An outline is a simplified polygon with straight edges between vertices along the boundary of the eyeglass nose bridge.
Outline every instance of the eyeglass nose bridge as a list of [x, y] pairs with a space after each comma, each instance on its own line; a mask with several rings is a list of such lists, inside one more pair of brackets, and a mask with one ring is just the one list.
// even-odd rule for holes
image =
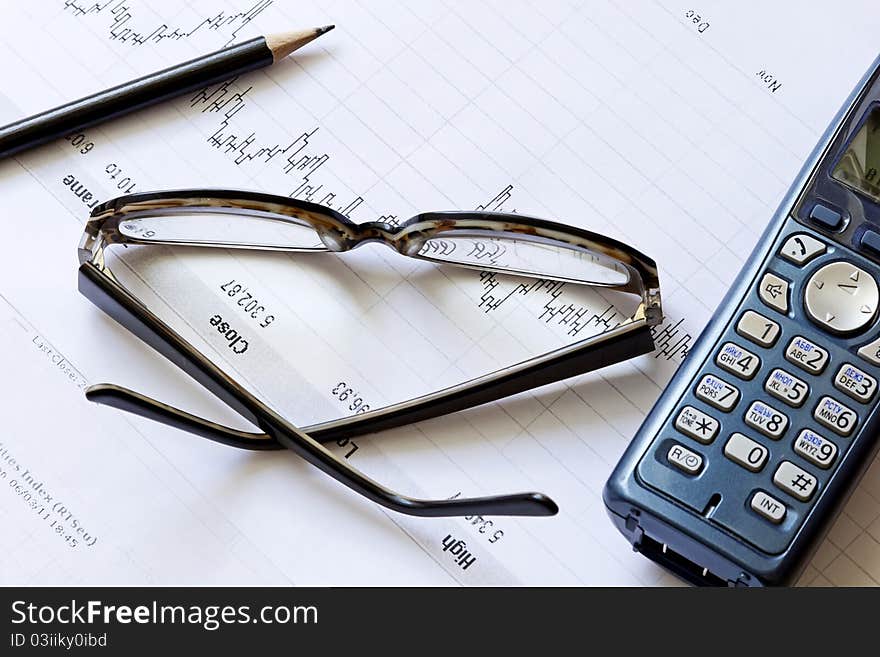
[[360, 239], [363, 243], [380, 241], [387, 242], [394, 242], [397, 234], [400, 230], [399, 226], [383, 221], [373, 221], [363, 223], [358, 226], [358, 231]]
[[350, 250], [369, 243], [382, 243], [397, 249], [397, 237], [402, 227], [383, 221], [372, 221], [351, 226], [344, 235], [340, 235], [339, 243], [343, 250]]

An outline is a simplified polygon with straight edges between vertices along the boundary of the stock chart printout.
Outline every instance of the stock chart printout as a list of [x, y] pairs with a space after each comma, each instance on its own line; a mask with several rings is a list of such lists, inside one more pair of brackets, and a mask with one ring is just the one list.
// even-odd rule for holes
[[[664, 0], [569, 2], [222, 1], [63, 0], [34, 3], [2, 2], [4, 38], [0, 45], [0, 124], [258, 35], [334, 22], [337, 28], [282, 62], [0, 162], [0, 213], [14, 244], [0, 259], [0, 340], [5, 376], [0, 443], [0, 582], [26, 584], [206, 584], [651, 585], [678, 581], [632, 551], [607, 519], [600, 494], [605, 479], [741, 267], [794, 176], [846, 95], [872, 61], [880, 17], [861, 3], [765, 3], [752, 13], [715, 0], [695, 9]], [[111, 381], [225, 424], [247, 428], [243, 420], [88, 302], [76, 290], [77, 247], [88, 212], [104, 199], [139, 191], [193, 187], [246, 188], [327, 204], [354, 221], [401, 222], [424, 211], [481, 209], [523, 213], [571, 224], [629, 243], [659, 262], [666, 317], [656, 328], [654, 354], [460, 413], [330, 445], [335, 452], [371, 477], [407, 494], [438, 499], [536, 489], [555, 498], [561, 513], [551, 518], [416, 519], [385, 510], [348, 491], [290, 453], [245, 453], [85, 401], [84, 387]], [[157, 247], [148, 258], [128, 249], [119, 259], [161, 316], [294, 424], [301, 426], [374, 409], [481, 375], [616, 326], [627, 314], [620, 300], [595, 288], [419, 262], [373, 244], [345, 254], [277, 254]], [[803, 576], [801, 584], [877, 584], [880, 579], [880, 466], [874, 464]], [[831, 32], [851, 35], [845, 53], [824, 37]], [[28, 44], [35, 32], [45, 36], [39, 51]]]

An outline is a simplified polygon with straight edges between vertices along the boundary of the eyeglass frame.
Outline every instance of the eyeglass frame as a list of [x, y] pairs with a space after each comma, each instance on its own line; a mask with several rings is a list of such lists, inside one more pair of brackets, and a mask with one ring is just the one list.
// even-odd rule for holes
[[[418, 516], [486, 515], [553, 515], [559, 510], [551, 498], [539, 493], [442, 500], [418, 500], [388, 490], [324, 448], [322, 444], [393, 428], [477, 406], [654, 351], [652, 328], [663, 319], [656, 263], [648, 256], [614, 239], [568, 225], [519, 214], [483, 211], [423, 212], [398, 225], [375, 221], [357, 224], [334, 209], [306, 201], [258, 192], [238, 190], [189, 189], [136, 193], [109, 200], [93, 208], [78, 247], [80, 292], [125, 328], [159, 352], [247, 420], [262, 430], [263, 434], [229, 428], [114, 384], [92, 385], [85, 392], [90, 401], [118, 408], [223, 444], [250, 450], [289, 449], [343, 484], [379, 504], [395, 511]], [[635, 313], [612, 329], [500, 370], [400, 403], [363, 413], [298, 428], [283, 418], [227, 374], [120, 285], [105, 263], [104, 249], [117, 244], [203, 246], [217, 248], [298, 252], [344, 252], [370, 242], [380, 242], [409, 257], [451, 265], [539, 279], [569, 280], [493, 267], [440, 260], [418, 254], [426, 241], [447, 231], [484, 231], [490, 235], [514, 235], [519, 240], [555, 243], [610, 258], [629, 272], [626, 284], [573, 282], [642, 296]], [[311, 226], [319, 236], [325, 249], [143, 239], [120, 232], [119, 223], [138, 217], [160, 217], [200, 211], [268, 218]]]

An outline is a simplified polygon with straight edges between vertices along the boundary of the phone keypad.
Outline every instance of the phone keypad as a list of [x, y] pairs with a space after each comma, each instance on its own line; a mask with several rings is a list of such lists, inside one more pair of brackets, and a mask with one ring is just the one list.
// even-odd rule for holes
[[[696, 373], [692, 384], [652, 444], [663, 449], [650, 458], [650, 449], [637, 467], [641, 480], [670, 496], [710, 523], [742, 538], [768, 554], [780, 554], [789, 544], [858, 435], [862, 424], [880, 398], [880, 323], [875, 322], [878, 303], [874, 296], [880, 272], [874, 265], [857, 266], [838, 245], [831, 246], [818, 235], [807, 234], [803, 225], [795, 224], [796, 229], [782, 236], [732, 322]], [[838, 313], [833, 306], [837, 299], [845, 299]], [[691, 454], [688, 465], [679, 463]]]

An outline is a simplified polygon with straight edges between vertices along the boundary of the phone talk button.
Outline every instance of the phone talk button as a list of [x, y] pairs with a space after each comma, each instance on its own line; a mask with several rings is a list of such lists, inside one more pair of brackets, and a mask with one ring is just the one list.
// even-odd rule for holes
[[826, 252], [826, 245], [822, 242], [809, 235], [801, 233], [792, 235], [787, 239], [781, 248], [779, 253], [781, 257], [799, 266], [803, 265]]

